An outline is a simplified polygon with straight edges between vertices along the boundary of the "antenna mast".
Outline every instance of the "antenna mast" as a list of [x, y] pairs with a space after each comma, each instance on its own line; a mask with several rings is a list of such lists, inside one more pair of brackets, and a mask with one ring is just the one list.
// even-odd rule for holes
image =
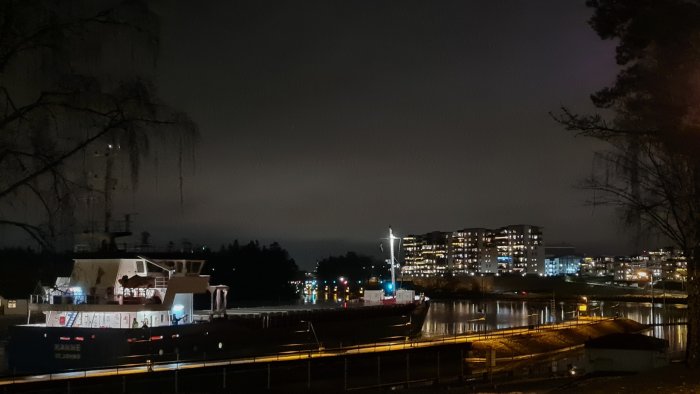
[[394, 255], [394, 241], [395, 237], [393, 235], [392, 229], [390, 225], [389, 227], [389, 234], [390, 254], [391, 276], [392, 285], [391, 289], [391, 293], [395, 298], [396, 291], [395, 278]]

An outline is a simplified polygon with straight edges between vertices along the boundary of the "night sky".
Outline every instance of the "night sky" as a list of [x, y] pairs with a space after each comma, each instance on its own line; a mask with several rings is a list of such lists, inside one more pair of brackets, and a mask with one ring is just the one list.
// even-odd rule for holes
[[147, 172], [159, 182], [143, 182], [130, 207], [137, 212], [137, 227], [150, 231], [156, 244], [185, 238], [214, 247], [233, 240], [279, 241], [305, 269], [322, 257], [351, 250], [379, 254], [378, 244], [391, 224], [399, 235], [475, 227], [495, 227], [524, 223], [544, 226], [545, 242], [567, 242], [588, 253], [628, 253], [631, 247], [612, 209], [585, 206], [592, 193], [574, 188], [591, 170], [596, 141], [574, 136], [552, 120], [548, 113], [566, 105], [579, 112], [592, 111], [589, 95], [615, 79], [614, 42], [602, 42], [586, 24], [591, 12], [581, 1], [303, 1], [277, 2], [255, 0], [244, 2], [155, 2], [154, 8], [161, 18], [161, 40], [157, 82], [162, 99], [188, 113], [199, 125], [201, 136], [193, 172], [187, 171], [184, 208], [180, 210], [174, 171], [161, 161], [157, 173], [152, 167]]

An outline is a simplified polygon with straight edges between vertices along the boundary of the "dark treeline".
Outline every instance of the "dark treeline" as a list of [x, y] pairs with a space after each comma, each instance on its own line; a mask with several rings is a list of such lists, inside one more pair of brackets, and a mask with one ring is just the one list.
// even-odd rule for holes
[[265, 300], [266, 301], [283, 301], [298, 298], [297, 289], [289, 282], [304, 279], [294, 260], [290, 257], [288, 252], [275, 242], [267, 246], [262, 246], [256, 241], [242, 246], [237, 241], [221, 248], [219, 252], [209, 252], [204, 255], [207, 261], [203, 272], [211, 276], [210, 284], [224, 284], [230, 287], [228, 300], [232, 302]]
[[[224, 284], [230, 287], [228, 301], [231, 303], [253, 301], [286, 301], [298, 298], [297, 289], [291, 282], [303, 278], [294, 260], [290, 257], [288, 252], [277, 243], [262, 246], [257, 242], [250, 242], [242, 246], [237, 242], [222, 247], [219, 251], [204, 250], [163, 254], [157, 253], [147, 253], [146, 257], [154, 259], [164, 258], [173, 259], [196, 259], [207, 260], [201, 274], [211, 275], [210, 284]], [[0, 295], [9, 298], [27, 298], [29, 294], [33, 294], [39, 285], [54, 285], [57, 276], [71, 276], [73, 258], [134, 258], [136, 254], [124, 253], [96, 253], [86, 254], [64, 253], [39, 253], [30, 249], [9, 248], [0, 250], [0, 266], [2, 270], [0, 277]], [[199, 297], [198, 307], [208, 307], [208, 297]]]
[[365, 281], [373, 277], [380, 278], [388, 276], [388, 268], [387, 264], [372, 257], [358, 254], [354, 252], [348, 252], [343, 256], [330, 256], [318, 262], [316, 270], [317, 279], [323, 281], [328, 281], [337, 280], [340, 276], [352, 281]]
[[29, 294], [33, 294], [38, 286], [54, 284], [57, 276], [69, 276], [72, 269], [72, 255], [65, 253], [61, 254], [51, 253], [39, 253], [27, 248], [6, 248], [0, 250], [0, 291], [0, 296], [8, 298], [28, 298]]

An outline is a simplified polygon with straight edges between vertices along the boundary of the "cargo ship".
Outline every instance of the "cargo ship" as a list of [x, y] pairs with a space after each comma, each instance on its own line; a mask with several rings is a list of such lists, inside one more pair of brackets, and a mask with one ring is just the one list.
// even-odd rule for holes
[[[143, 256], [134, 256], [129, 258], [101, 259], [76, 259], [71, 276], [58, 278], [55, 285], [30, 298], [29, 314], [44, 314], [46, 323], [17, 325], [10, 328], [7, 352], [9, 369], [17, 374], [53, 372], [173, 361], [229, 359], [301, 351], [309, 351], [368, 343], [400, 340], [419, 335], [429, 307], [428, 299], [409, 290], [400, 290], [386, 297], [382, 291], [365, 291], [365, 299], [328, 305], [305, 305], [270, 308], [226, 308], [228, 286], [210, 285], [208, 276], [200, 274], [204, 260], [150, 259]], [[209, 310], [194, 310], [193, 294], [209, 293], [211, 305]]]

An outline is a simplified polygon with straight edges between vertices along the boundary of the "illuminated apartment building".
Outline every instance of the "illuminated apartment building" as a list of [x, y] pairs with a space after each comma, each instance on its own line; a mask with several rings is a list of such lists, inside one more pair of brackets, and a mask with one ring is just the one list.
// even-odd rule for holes
[[465, 229], [454, 232], [449, 235], [448, 264], [448, 269], [455, 275], [459, 275], [479, 273], [497, 273], [497, 252], [494, 243], [494, 231], [482, 228], [472, 228], [470, 229]]
[[480, 228], [469, 228], [453, 232], [434, 232], [422, 235], [413, 235], [403, 238], [404, 262], [402, 273], [407, 276], [436, 276], [455, 275], [493, 274], [501, 272], [544, 274], [544, 250], [542, 244], [542, 232], [540, 227], [527, 225], [512, 225], [495, 230]]
[[614, 276], [616, 269], [616, 260], [614, 256], [598, 256], [596, 257], [586, 257], [582, 260], [580, 274], [584, 276]]
[[545, 274], [543, 241], [541, 228], [537, 226], [525, 225], [512, 225], [498, 229], [494, 238], [498, 256], [499, 272], [509, 273], [532, 274]]
[[552, 245], [545, 247], [545, 276], [578, 275], [585, 270], [588, 275], [594, 267], [592, 259], [586, 260], [581, 256], [577, 254], [573, 245]]
[[582, 256], [570, 255], [568, 256], [549, 256], [545, 258], [545, 276], [575, 275], [579, 274], [581, 267]]
[[651, 269], [655, 278], [666, 280], [683, 282], [687, 280], [687, 262], [682, 250], [671, 247], [646, 252], [650, 259], [649, 268]]
[[437, 231], [422, 235], [412, 235], [403, 238], [404, 265], [402, 268], [402, 274], [408, 276], [444, 276], [447, 270], [448, 254], [448, 233], [440, 232]]
[[644, 282], [661, 280], [683, 282], [687, 281], [687, 262], [683, 254], [679, 249], [669, 248], [663, 248], [656, 250], [643, 252], [642, 254], [629, 257], [617, 262], [614, 276], [614, 280], [619, 281], [631, 281]]

